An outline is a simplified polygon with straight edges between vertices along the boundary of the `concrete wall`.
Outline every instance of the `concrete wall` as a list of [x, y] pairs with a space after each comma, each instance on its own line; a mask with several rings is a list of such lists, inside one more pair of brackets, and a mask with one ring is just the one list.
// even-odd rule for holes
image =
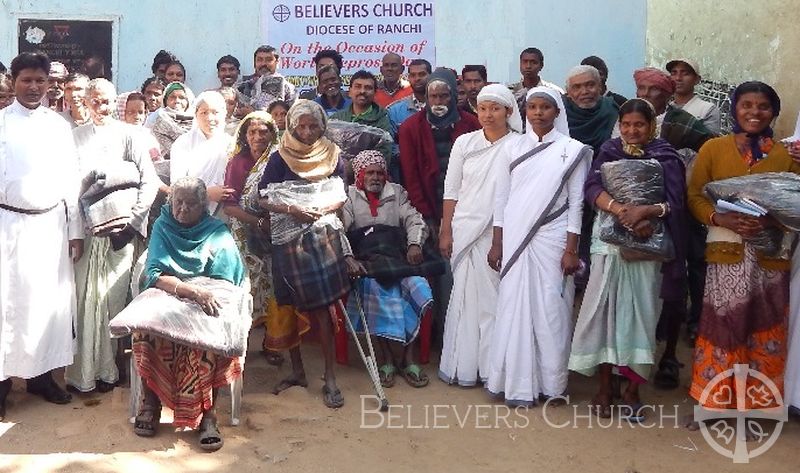
[[704, 79], [734, 84], [749, 80], [759, 80], [774, 86], [782, 99], [782, 111], [776, 126], [776, 136], [783, 137], [792, 134], [800, 105], [800, 90], [796, 73], [800, 70], [800, 30], [797, 26], [797, 10], [789, 7], [797, 1], [775, 0], [727, 0], [723, 2], [701, 2], [686, 0], [648, 0], [647, 63], [662, 68], [671, 57], [687, 56], [698, 60]]
[[[535, 46], [544, 51], [546, 62], [542, 77], [558, 84], [563, 84], [566, 72], [586, 55], [595, 54], [605, 58], [611, 70], [610, 87], [627, 95], [634, 93], [628, 72], [644, 63], [646, 10], [646, 0], [571, 0], [569, 8], [564, 8], [563, 2], [548, 0], [435, 0], [437, 63], [459, 69], [464, 63], [487, 64], [490, 81], [519, 81], [518, 54], [524, 47]], [[263, 42], [259, 35], [262, 0], [238, 0], [234, 2], [209, 2], [178, 0], [169, 3], [151, 0], [0, 0], [0, 60], [7, 64], [17, 51], [17, 18], [31, 16], [50, 18], [98, 18], [113, 17], [118, 19], [118, 62], [113, 69], [119, 90], [130, 90], [138, 86], [149, 74], [153, 55], [161, 48], [173, 51], [186, 66], [189, 85], [197, 91], [216, 86], [215, 61], [224, 54], [232, 54], [239, 58], [245, 73], [252, 72], [252, 51]]]

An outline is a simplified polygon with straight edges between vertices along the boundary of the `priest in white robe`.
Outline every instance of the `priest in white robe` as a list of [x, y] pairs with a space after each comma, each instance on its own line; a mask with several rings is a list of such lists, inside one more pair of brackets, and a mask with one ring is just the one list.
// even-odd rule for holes
[[76, 307], [73, 263], [81, 258], [83, 251], [83, 224], [77, 206], [79, 183], [77, 154], [69, 124], [55, 112], [39, 104], [47, 91], [47, 77], [50, 68], [48, 56], [38, 53], [22, 53], [12, 61], [11, 68], [16, 96], [14, 103], [0, 112], [0, 421], [5, 416], [6, 398], [11, 388], [11, 377], [26, 378], [28, 392], [41, 396], [50, 403], [65, 404], [72, 399], [52, 378], [52, 370], [69, 365], [73, 360], [73, 323]]

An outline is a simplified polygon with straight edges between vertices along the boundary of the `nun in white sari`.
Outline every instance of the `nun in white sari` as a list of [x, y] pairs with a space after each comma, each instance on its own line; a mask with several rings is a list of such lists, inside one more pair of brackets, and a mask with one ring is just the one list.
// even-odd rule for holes
[[454, 143], [445, 180], [443, 214], [440, 236], [440, 249], [444, 257], [450, 258], [453, 275], [453, 284], [445, 322], [444, 339], [439, 375], [444, 382], [470, 386], [475, 385], [479, 379], [485, 380], [488, 367], [489, 344], [497, 299], [498, 274], [486, 264], [486, 255], [492, 242], [492, 219], [496, 172], [516, 147], [523, 126], [516, 101], [507, 87], [497, 84], [483, 87], [477, 98], [479, 119], [483, 129], [460, 136]]
[[[800, 412], [800, 245], [794, 252], [791, 268], [789, 328], [788, 341], [788, 353], [785, 378], [785, 402], [795, 413]], [[798, 114], [795, 131], [792, 136], [783, 140], [790, 154], [796, 161], [800, 161], [800, 114]], [[797, 147], [791, 145], [798, 142]]]
[[578, 269], [577, 247], [581, 226], [583, 186], [592, 158], [592, 149], [569, 137], [565, 108], [559, 93], [547, 87], [535, 87], [527, 93], [528, 130], [511, 154], [507, 155], [497, 179], [494, 218], [495, 234], [488, 260], [500, 273], [498, 302], [491, 341], [487, 388], [490, 393], [504, 396], [508, 405], [532, 406], [538, 399], [563, 395], [567, 385], [574, 291], [574, 284], [570, 275]]

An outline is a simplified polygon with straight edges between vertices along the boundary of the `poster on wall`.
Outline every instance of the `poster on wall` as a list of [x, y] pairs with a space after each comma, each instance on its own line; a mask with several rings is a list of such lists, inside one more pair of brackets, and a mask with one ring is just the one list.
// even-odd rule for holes
[[423, 58], [435, 65], [434, 2], [410, 2], [399, 0], [363, 0], [359, 2], [345, 3], [333, 0], [262, 0], [262, 42], [274, 46], [279, 52], [279, 71], [302, 90], [316, 86], [315, 70], [311, 60], [317, 52], [324, 49], [335, 49], [344, 57], [342, 74], [345, 84], [349, 83], [349, 76], [362, 69], [378, 74], [382, 58], [386, 53], [393, 52], [400, 55], [406, 65], [413, 59]]
[[43, 19], [19, 19], [18, 52], [41, 51], [48, 55], [51, 61], [58, 61], [64, 64], [70, 72], [83, 72], [92, 77], [104, 77], [112, 81], [112, 21], [61, 20]]

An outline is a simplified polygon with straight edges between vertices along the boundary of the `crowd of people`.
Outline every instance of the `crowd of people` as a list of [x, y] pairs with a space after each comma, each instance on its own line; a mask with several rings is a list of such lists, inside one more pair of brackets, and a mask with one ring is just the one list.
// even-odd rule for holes
[[[800, 365], [788, 355], [800, 350], [800, 309], [790, 304], [791, 252], [770, 255], [753, 243], [762, 236], [780, 234], [786, 242], [795, 234], [773, 216], [722, 210], [705, 189], [711, 182], [763, 173], [800, 173], [800, 136], [779, 142], [771, 128], [782, 107], [777, 91], [761, 81], [740, 83], [731, 94], [732, 133], [723, 135], [719, 108], [694, 94], [702, 73], [696, 60], [681, 58], [633, 72], [637, 98], [629, 99], [607, 89], [608, 69], [602, 58], [590, 55], [568, 72], [563, 88], [541, 78], [545, 57], [538, 48], [526, 48], [519, 56], [520, 81], [509, 85], [489, 83], [486, 66], [466, 65], [460, 72], [390, 53], [382, 57], [381, 76], [357, 70], [344, 89], [341, 53], [326, 49], [314, 55], [317, 89], [298, 91], [278, 70], [278, 51], [263, 45], [253, 52], [253, 75], [242, 77], [240, 60], [228, 54], [216, 62], [220, 87], [193, 95], [183, 64], [168, 51], [159, 51], [140, 89], [119, 94], [108, 80], [70, 71], [41, 53], [20, 53], [0, 80], [0, 419], [5, 417], [12, 376], [27, 380], [27, 391], [55, 404], [69, 403], [74, 393], [109, 392], [120, 382], [118, 339], [110, 337], [109, 324], [141, 289], [155, 288], [217, 317], [222, 299], [192, 278], [207, 277], [242, 287], [252, 295], [252, 324], [265, 326], [262, 353], [270, 364], [281, 366], [288, 351], [292, 371], [271, 392], [309, 385], [300, 349], [301, 339], [315, 325], [324, 359], [323, 402], [332, 409], [345, 403], [335, 375], [335, 332], [342, 329], [342, 316], [379, 339], [379, 382], [388, 389], [400, 377], [417, 389], [431, 382], [420, 361], [422, 320], [432, 318], [434, 340], [442, 345], [437, 376], [449, 385], [484, 386], [491, 396], [511, 406], [529, 406], [564, 399], [570, 371], [598, 377], [598, 391], [590, 402], [594, 415], [640, 422], [648, 414], [638, 388], [647, 381], [662, 389], [678, 389], [684, 362], [692, 372], [689, 396], [708, 408], [735, 408], [740, 387], [732, 378], [717, 384], [718, 375], [741, 363], [758, 370], [783, 390], [787, 403], [800, 408]], [[174, 426], [196, 428], [201, 448], [214, 451], [224, 444], [215, 416], [216, 390], [241, 376], [243, 360], [140, 331], [128, 342], [145, 390], [133, 430], [143, 437], [157, 434], [163, 404], [174, 410]], [[329, 131], [336, 123], [389, 137], [346, 158], [341, 149], [356, 145], [338, 142]], [[613, 182], [612, 170], [636, 169], [646, 164], [649, 199], [625, 197]], [[683, 325], [695, 348], [692, 360], [679, 361], [676, 350]], [[645, 252], [633, 243], [666, 242], [669, 252]], [[66, 392], [51, 373], [65, 366]], [[658, 339], [664, 342], [663, 354], [656, 360]], [[747, 390], [764, 380], [751, 379]]]

